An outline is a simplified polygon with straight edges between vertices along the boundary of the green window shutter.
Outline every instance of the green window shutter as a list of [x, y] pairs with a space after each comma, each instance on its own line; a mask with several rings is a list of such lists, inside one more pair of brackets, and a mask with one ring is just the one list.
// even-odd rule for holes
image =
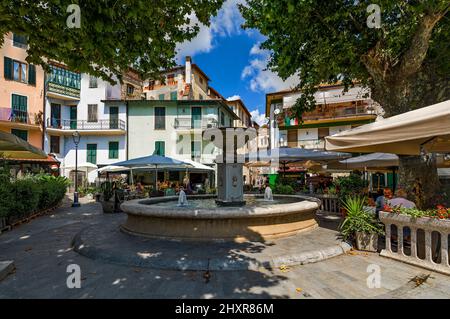
[[28, 84], [32, 85], [36, 85], [36, 69], [34, 65], [30, 64], [29, 65], [29, 69], [28, 74], [29, 78], [28, 79]]
[[171, 92], [170, 94], [171, 100], [177, 100], [177, 92]]
[[28, 141], [28, 131], [25, 130], [13, 129], [11, 130], [11, 134], [12, 134], [26, 141]]
[[109, 159], [118, 159], [119, 147], [119, 142], [109, 142]]
[[165, 95], [164, 94], [160, 94], [159, 96], [159, 100], [164, 100], [165, 99]]
[[5, 56], [4, 59], [4, 75], [5, 79], [10, 80], [14, 79], [13, 78], [12, 71], [12, 59], [9, 58]]
[[89, 162], [93, 164], [96, 164], [97, 160], [96, 162], [97, 148], [97, 144], [87, 144], [87, 162]]
[[156, 155], [165, 156], [165, 142], [163, 141], [156, 141], [155, 144], [155, 152], [154, 152]]

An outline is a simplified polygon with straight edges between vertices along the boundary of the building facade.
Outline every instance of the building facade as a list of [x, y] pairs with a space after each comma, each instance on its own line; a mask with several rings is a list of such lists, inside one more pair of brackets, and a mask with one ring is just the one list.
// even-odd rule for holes
[[140, 97], [142, 93], [142, 86], [136, 82], [133, 75], [129, 81], [124, 80], [123, 85], [117, 84], [113, 85], [106, 81], [86, 74], [82, 74], [70, 71], [62, 65], [54, 64], [51, 69], [51, 73], [47, 75], [45, 117], [46, 130], [44, 146], [44, 150], [49, 153], [55, 154], [56, 158], [61, 161], [61, 174], [74, 180], [75, 154], [76, 150], [73, 138], [74, 132], [78, 131], [81, 135], [78, 147], [78, 164], [81, 168], [80, 179], [84, 179], [91, 183], [96, 179], [98, 173], [94, 170], [82, 169], [88, 163], [96, 164], [98, 168], [126, 159], [126, 104], [122, 103], [123, 99]]
[[35, 66], [26, 62], [27, 38], [14, 33], [9, 33], [4, 36], [4, 43], [0, 50], [0, 130], [5, 132], [14, 134], [30, 143], [32, 145], [39, 148], [43, 148], [43, 124], [44, 88], [44, 70], [39, 66]]
[[282, 147], [297, 147], [313, 149], [324, 149], [325, 136], [333, 135], [357, 126], [373, 122], [382, 111], [380, 107], [370, 98], [370, 92], [359, 85], [356, 85], [348, 90], [348, 92], [344, 92], [344, 85], [337, 85], [323, 85], [315, 95], [316, 103], [316, 109], [311, 112], [307, 112], [303, 114], [303, 123], [292, 116], [292, 107], [301, 93], [297, 91], [286, 91], [271, 93], [266, 95], [266, 116], [270, 118], [270, 142], [271, 148]]

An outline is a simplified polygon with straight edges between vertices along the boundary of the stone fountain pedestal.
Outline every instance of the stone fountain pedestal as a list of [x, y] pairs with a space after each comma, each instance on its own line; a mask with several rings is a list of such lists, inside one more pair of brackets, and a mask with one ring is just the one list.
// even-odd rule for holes
[[245, 205], [245, 202], [243, 194], [243, 164], [239, 163], [217, 163], [218, 195], [216, 200], [216, 204], [220, 206], [241, 206]]

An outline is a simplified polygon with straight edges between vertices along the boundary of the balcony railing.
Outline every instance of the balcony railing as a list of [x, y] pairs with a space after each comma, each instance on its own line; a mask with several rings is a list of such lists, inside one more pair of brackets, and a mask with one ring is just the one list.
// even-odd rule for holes
[[372, 115], [375, 113], [366, 105], [362, 105], [358, 106], [353, 106], [337, 108], [334, 108], [320, 112], [317, 111], [305, 113], [303, 117], [304, 120], [314, 120], [326, 118], [346, 117], [358, 115]]
[[212, 119], [205, 119], [193, 120], [190, 118], [176, 118], [174, 122], [174, 125], [175, 129], [200, 129], [215, 128], [219, 127], [218, 122]]
[[19, 110], [15, 110], [11, 108], [0, 108], [0, 121], [4, 121], [20, 123], [32, 125], [38, 125], [39, 123], [39, 119], [38, 119], [36, 114], [35, 113], [31, 113], [24, 111]]
[[64, 95], [71, 97], [78, 98], [80, 97], [81, 79], [80, 73], [73, 72], [63, 68], [56, 66], [50, 66], [51, 70], [50, 74], [48, 74], [47, 83], [47, 92], [54, 93]]
[[125, 130], [126, 128], [125, 121], [121, 120], [99, 120], [96, 122], [91, 122], [84, 120], [67, 120], [51, 119], [47, 119], [47, 127], [50, 128], [65, 130]]

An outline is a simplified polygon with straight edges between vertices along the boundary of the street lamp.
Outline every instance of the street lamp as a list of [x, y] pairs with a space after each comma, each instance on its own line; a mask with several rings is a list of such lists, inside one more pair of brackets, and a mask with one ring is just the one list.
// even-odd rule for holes
[[78, 145], [80, 141], [80, 135], [78, 131], [75, 131], [72, 136], [74, 144], [75, 144], [75, 181], [74, 200], [72, 206], [73, 207], [80, 207], [80, 204], [78, 200], [78, 190], [77, 192], [78, 186]]

